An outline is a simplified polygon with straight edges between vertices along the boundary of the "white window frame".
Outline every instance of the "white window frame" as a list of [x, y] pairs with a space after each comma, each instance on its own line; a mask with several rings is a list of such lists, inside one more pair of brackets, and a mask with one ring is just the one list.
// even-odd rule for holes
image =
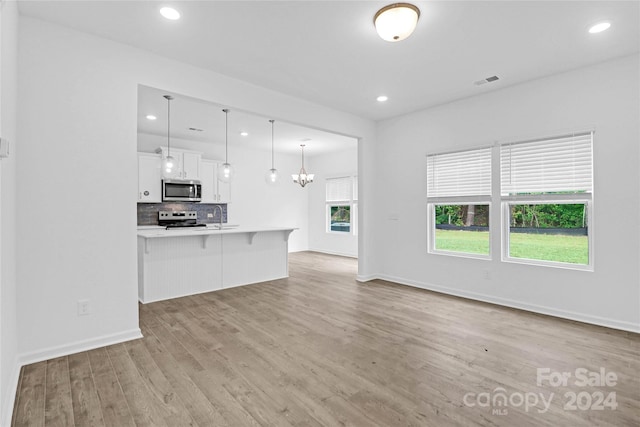
[[[492, 248], [491, 223], [492, 207], [491, 196], [486, 198], [460, 199], [447, 199], [439, 198], [437, 202], [432, 200], [427, 204], [428, 238], [428, 253], [433, 254], [488, 260], [492, 260]], [[485, 255], [470, 252], [454, 251], [449, 251], [436, 248], [436, 237], [435, 210], [436, 206], [457, 205], [472, 205], [485, 205], [489, 207], [489, 216], [488, 220], [489, 228], [489, 253]]]
[[[325, 232], [328, 234], [346, 236], [357, 236], [357, 209], [358, 200], [357, 199], [357, 175], [353, 174], [344, 174], [342, 175], [327, 177], [325, 181], [325, 193], [326, 195], [326, 187], [331, 179], [351, 179], [351, 187], [349, 199], [328, 201], [325, 196]], [[350, 227], [349, 232], [331, 230], [331, 207], [349, 206], [350, 210]]]
[[[498, 145], [500, 149], [504, 146], [538, 142], [545, 143], [574, 135], [579, 136], [590, 134], [591, 185], [586, 189], [579, 189], [574, 193], [560, 194], [555, 193], [528, 195], [504, 195], [501, 187], [499, 191], [501, 206], [501, 258], [503, 262], [586, 271], [594, 271], [593, 218], [593, 150], [594, 130], [588, 130], [565, 135], [551, 136], [530, 141], [511, 142]], [[519, 204], [584, 204], [586, 208], [587, 224], [588, 264], [576, 264], [563, 262], [511, 257], [510, 252], [510, 205]], [[497, 166], [501, 175], [503, 166], [501, 160]]]
[[[492, 184], [489, 183], [488, 194], [482, 195], [462, 195], [445, 197], [441, 196], [431, 197], [427, 192], [427, 253], [433, 254], [487, 260], [492, 260], [492, 245], [491, 216], [493, 215], [492, 194]], [[487, 205], [489, 209], [489, 216], [488, 220], [489, 228], [489, 253], [485, 255], [470, 252], [454, 251], [449, 251], [436, 248], [436, 243], [435, 210], [436, 206], [449, 205], [471, 205]], [[443, 152], [431, 153], [427, 155], [427, 161], [429, 165], [429, 157], [434, 156], [452, 154], [457, 154], [467, 152], [485, 150], [489, 150], [489, 176], [490, 182], [492, 181], [493, 167], [493, 147], [484, 146], [480, 146], [451, 152]], [[427, 177], [429, 192], [429, 181], [431, 177]], [[429, 166], [427, 166], [427, 173], [429, 173]]]
[[[570, 269], [588, 271], [593, 271], [594, 260], [592, 224], [593, 224], [593, 205], [592, 198], [585, 194], [578, 193], [569, 195], [546, 195], [548, 196], [522, 198], [518, 197], [504, 197], [501, 203], [501, 223], [502, 261], [504, 262]], [[585, 204], [587, 211], [586, 213], [587, 219], [588, 264], [578, 264], [555, 261], [541, 260], [528, 258], [510, 257], [510, 231], [511, 227], [510, 220], [510, 206], [515, 204], [517, 205], [538, 204]]]
[[[326, 204], [326, 232], [330, 234], [343, 235], [349, 235], [353, 234], [352, 208], [352, 203], [344, 201], [346, 202], [331, 202]], [[350, 215], [349, 230], [348, 232], [342, 231], [337, 231], [331, 230], [331, 207], [342, 207], [344, 206], [349, 207], [350, 211]]]

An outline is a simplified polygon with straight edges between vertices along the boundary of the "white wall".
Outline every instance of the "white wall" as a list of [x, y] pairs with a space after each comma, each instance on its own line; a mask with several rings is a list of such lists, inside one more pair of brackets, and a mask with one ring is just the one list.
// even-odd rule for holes
[[[381, 229], [380, 244], [376, 246], [377, 256], [385, 260], [380, 276], [409, 284], [619, 328], [640, 331], [639, 247], [635, 236], [639, 235], [638, 209], [640, 177], [638, 164], [640, 132], [639, 57], [635, 55], [617, 60], [530, 82], [379, 123], [377, 159], [380, 177], [376, 182], [385, 198], [379, 210]], [[489, 261], [426, 254], [426, 153], [482, 145], [496, 141], [516, 140], [580, 129], [595, 128], [594, 150], [595, 184], [593, 221], [595, 272], [588, 272], [517, 264], [501, 263], [499, 252]], [[491, 227], [500, 227], [495, 209]], [[482, 279], [485, 268], [490, 270], [491, 280]], [[389, 219], [397, 214], [398, 220]]]
[[17, 55], [18, 39], [18, 15], [16, 3], [3, 1], [0, 6], [0, 137], [11, 142], [11, 156], [0, 160], [0, 425], [9, 425], [12, 411], [19, 371], [17, 356], [16, 271], [16, 166], [17, 130], [17, 75], [18, 59]]
[[[168, 59], [137, 49], [31, 18], [21, 17], [20, 24], [18, 126], [21, 148], [18, 166], [19, 197], [17, 202], [20, 213], [18, 220], [18, 325], [19, 349], [25, 361], [37, 360], [136, 336], [137, 328], [136, 211], [137, 149], [137, 87], [141, 84], [166, 90], [311, 127], [361, 137], [363, 173], [372, 173], [375, 126], [372, 122]], [[93, 315], [80, 317], [75, 314], [78, 299], [91, 299]], [[375, 264], [373, 255], [360, 258], [360, 272], [366, 275]], [[361, 188], [364, 203], [367, 189]], [[365, 218], [362, 227], [370, 226]]]
[[353, 257], [358, 257], [358, 238], [352, 233], [327, 233], [326, 228], [327, 219], [326, 214], [326, 196], [325, 187], [327, 178], [353, 175], [357, 175], [358, 168], [357, 157], [357, 143], [352, 148], [335, 153], [331, 153], [310, 157], [305, 161], [307, 170], [315, 175], [313, 183], [306, 187], [309, 195], [309, 250]]
[[[299, 156], [290, 154], [275, 153], [275, 165], [280, 174], [281, 180], [274, 186], [269, 185], [264, 181], [264, 176], [271, 166], [271, 151], [251, 149], [240, 146], [229, 145], [229, 161], [234, 167], [236, 171], [231, 187], [231, 202], [228, 206], [228, 223], [246, 226], [271, 227], [288, 226], [299, 228], [289, 236], [289, 252], [294, 252], [308, 250], [308, 194], [290, 181], [290, 174], [299, 170]], [[203, 158], [221, 160], [225, 158], [224, 144], [200, 142], [172, 138], [171, 143], [172, 148], [179, 148], [203, 152]], [[166, 146], [166, 137], [146, 134], [138, 134], [138, 150], [144, 152], [154, 152], [157, 147]]]

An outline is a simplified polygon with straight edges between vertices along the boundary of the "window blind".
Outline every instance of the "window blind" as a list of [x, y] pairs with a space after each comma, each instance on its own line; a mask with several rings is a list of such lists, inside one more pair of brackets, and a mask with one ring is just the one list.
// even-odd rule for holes
[[343, 177], [339, 178], [332, 178], [326, 180], [326, 202], [346, 201], [350, 201], [352, 192], [352, 181], [351, 177]]
[[451, 153], [437, 154], [427, 156], [427, 197], [491, 196], [491, 148], [486, 148], [469, 150]]
[[589, 132], [528, 142], [504, 144], [500, 147], [501, 177], [501, 192], [502, 196], [522, 194], [567, 193], [592, 192], [592, 145], [593, 133]]

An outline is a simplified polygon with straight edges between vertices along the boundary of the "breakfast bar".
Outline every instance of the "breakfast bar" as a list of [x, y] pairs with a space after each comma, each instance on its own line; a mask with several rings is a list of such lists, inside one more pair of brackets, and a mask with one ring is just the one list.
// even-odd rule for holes
[[288, 277], [288, 237], [296, 228], [257, 228], [243, 227], [219, 229], [213, 226], [194, 229], [167, 229], [159, 227], [138, 230], [138, 287], [139, 301], [145, 303], [218, 290], [226, 288], [279, 279]]

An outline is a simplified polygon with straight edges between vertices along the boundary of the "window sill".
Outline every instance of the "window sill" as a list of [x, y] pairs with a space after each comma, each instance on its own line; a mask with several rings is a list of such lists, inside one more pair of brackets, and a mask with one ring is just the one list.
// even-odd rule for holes
[[546, 267], [569, 270], [573, 270], [590, 272], [594, 271], [593, 265], [587, 265], [567, 263], [547, 261], [541, 260], [535, 260], [523, 258], [519, 258], [503, 257], [502, 262], [508, 263], [529, 265], [533, 266]]
[[486, 255], [470, 253], [458, 252], [438, 250], [429, 250], [428, 253], [434, 255], [441, 255], [461, 258], [465, 258], [485, 260], [490, 261], [492, 260], [491, 255]]

